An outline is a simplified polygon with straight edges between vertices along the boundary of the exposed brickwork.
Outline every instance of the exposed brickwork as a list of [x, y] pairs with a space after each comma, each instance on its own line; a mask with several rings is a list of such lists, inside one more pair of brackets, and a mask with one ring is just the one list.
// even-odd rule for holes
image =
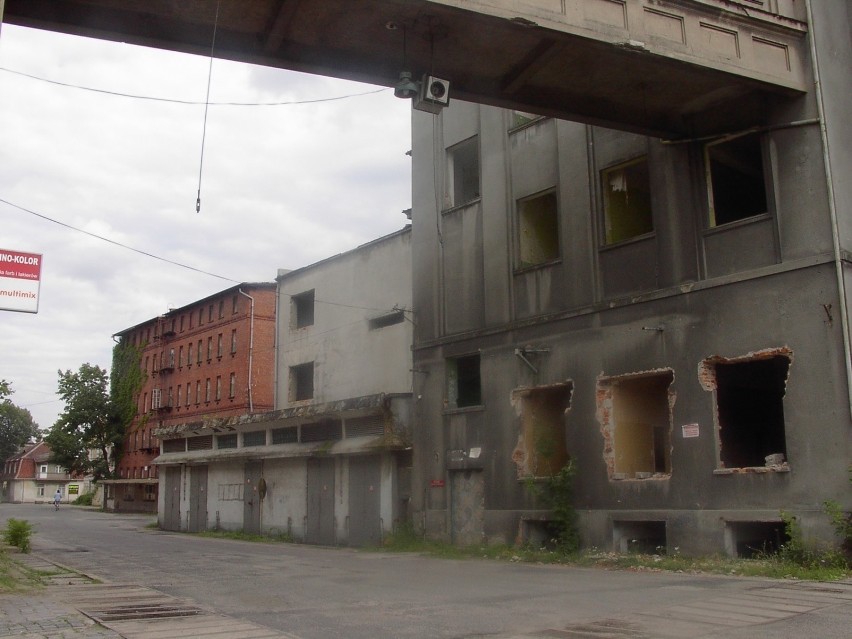
[[[160, 453], [159, 440], [152, 434], [155, 429], [183, 423], [271, 410], [274, 406], [274, 364], [276, 292], [274, 282], [237, 286], [120, 332], [121, 337], [142, 348], [141, 362], [147, 373], [147, 378], [138, 398], [138, 414], [127, 433], [124, 454], [119, 465], [119, 477], [130, 479], [157, 478], [157, 468], [151, 463]], [[252, 331], [251, 301], [240, 290], [254, 298], [253, 347], [249, 348]], [[251, 394], [249, 394], [249, 362], [251, 354]], [[156, 408], [155, 395], [159, 392], [161, 408]], [[233, 374], [234, 380], [232, 397], [231, 378]]]

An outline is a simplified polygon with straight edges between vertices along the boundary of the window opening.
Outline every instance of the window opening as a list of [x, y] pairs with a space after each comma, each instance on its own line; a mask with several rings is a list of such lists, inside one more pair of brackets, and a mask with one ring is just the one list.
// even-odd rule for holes
[[481, 391], [480, 354], [475, 354], [451, 359], [447, 361], [448, 401], [449, 407], [458, 408], [482, 405]]
[[717, 226], [763, 214], [768, 211], [767, 198], [760, 137], [756, 135], [749, 135], [730, 140], [706, 145], [706, 161], [710, 207], [710, 226]]
[[510, 120], [510, 129], [518, 128], [543, 117], [533, 113], [516, 110], [512, 110]]
[[187, 448], [189, 451], [204, 450], [208, 450], [213, 448], [213, 435], [208, 435], [206, 436], [200, 436], [187, 438]]
[[604, 197], [605, 229], [605, 243], [609, 245], [628, 240], [649, 233], [653, 231], [649, 169], [647, 159], [642, 158], [602, 171], [601, 179]]
[[237, 439], [238, 437], [236, 433], [232, 433], [234, 434], [220, 435], [216, 436], [217, 449], [232, 449], [237, 448]]
[[179, 439], [172, 439], [164, 440], [162, 443], [163, 452], [168, 453], [185, 452], [186, 448], [186, 440], [184, 437]]
[[386, 327], [404, 322], [405, 319], [403, 310], [396, 310], [392, 312], [369, 320], [369, 329], [374, 330]]
[[599, 382], [598, 405], [598, 415], [605, 441], [604, 455], [611, 479], [641, 479], [671, 474], [671, 441], [672, 419], [671, 412], [674, 396], [670, 391], [674, 376], [672, 370], [662, 372], [611, 378]]
[[277, 428], [272, 430], [272, 444], [277, 445], [298, 442], [298, 429], [295, 425], [291, 427], [287, 427]]
[[447, 151], [448, 169], [448, 195], [451, 207], [459, 206], [477, 199], [480, 195], [480, 176], [478, 138], [475, 136], [452, 147]]
[[729, 550], [734, 557], [743, 558], [758, 558], [775, 553], [786, 543], [790, 541], [789, 536], [782, 521], [748, 521], [746, 522], [727, 522], [727, 532], [730, 544]]
[[623, 553], [665, 554], [667, 546], [666, 535], [666, 521], [613, 521], [613, 543], [615, 551]]
[[243, 434], [243, 447], [266, 446], [266, 431], [264, 430], [248, 432]]
[[312, 399], [314, 394], [314, 363], [310, 362], [299, 365], [290, 367], [290, 401], [299, 401]]
[[557, 198], [555, 192], [550, 192], [544, 194], [517, 201], [520, 262], [521, 268], [541, 264], [555, 260], [560, 257], [559, 239], [559, 227]]
[[342, 421], [329, 419], [314, 423], [306, 424], [301, 425], [301, 442], [305, 443], [309, 443], [325, 441], [337, 441], [342, 439]]
[[315, 291], [311, 290], [291, 297], [291, 328], [296, 329], [314, 325], [315, 295]]
[[520, 390], [513, 392], [513, 401], [520, 412], [520, 431], [518, 444], [512, 456], [517, 466], [519, 477], [551, 477], [560, 471], [568, 460], [565, 436], [565, 416], [570, 407], [573, 385], [569, 383], [559, 385]]
[[720, 464], [721, 468], [770, 467], [784, 465], [786, 458], [786, 444], [783, 403], [791, 360], [789, 354], [778, 354], [740, 361], [720, 360], [704, 362], [712, 368], [712, 378], [715, 386]]

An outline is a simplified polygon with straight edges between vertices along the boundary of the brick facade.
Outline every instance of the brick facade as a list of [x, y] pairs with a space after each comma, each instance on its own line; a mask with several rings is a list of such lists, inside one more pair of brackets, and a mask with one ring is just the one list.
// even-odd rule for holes
[[124, 452], [118, 467], [118, 480], [113, 482], [115, 490], [107, 489], [107, 508], [112, 498], [116, 502], [134, 502], [134, 510], [156, 510], [156, 489], [157, 467], [151, 463], [160, 453], [159, 440], [152, 434], [156, 429], [182, 423], [272, 410], [274, 405], [275, 283], [253, 283], [238, 285], [120, 332], [116, 335], [141, 349], [141, 364], [146, 373], [146, 380], [139, 394], [137, 417], [128, 429], [124, 444]]

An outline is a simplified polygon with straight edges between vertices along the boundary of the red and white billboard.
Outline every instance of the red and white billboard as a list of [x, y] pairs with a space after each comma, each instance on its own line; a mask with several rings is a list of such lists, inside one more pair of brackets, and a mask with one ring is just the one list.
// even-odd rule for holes
[[42, 255], [5, 249], [0, 249], [0, 310], [6, 310], [33, 313], [38, 313], [38, 308], [42, 260]]

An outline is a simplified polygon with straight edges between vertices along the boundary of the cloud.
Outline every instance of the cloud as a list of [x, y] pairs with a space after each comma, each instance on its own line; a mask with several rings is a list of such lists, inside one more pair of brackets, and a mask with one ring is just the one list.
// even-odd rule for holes
[[[0, 166], [0, 198], [51, 219], [179, 263], [239, 281], [273, 281], [278, 268], [299, 268], [403, 227], [402, 210], [410, 207], [410, 103], [395, 99], [389, 91], [338, 100], [285, 106], [209, 106], [202, 167], [203, 106], [124, 97], [60, 86], [0, 70]], [[0, 203], [0, 247], [44, 254], [39, 314], [1, 312], [5, 328], [0, 334], [0, 378], [12, 382], [15, 403], [29, 409], [42, 427], [50, 427], [63, 407], [55, 398], [57, 370], [77, 369], [84, 361], [109, 368], [114, 333], [233, 285], [227, 281], [153, 259]], [[205, 101], [209, 63], [206, 58], [5, 25], [0, 40], [0, 67], [61, 82], [113, 92], [192, 101]], [[312, 100], [374, 91], [378, 87], [220, 60], [214, 60], [210, 102], [266, 103]], [[200, 168], [202, 209], [195, 213]]]

